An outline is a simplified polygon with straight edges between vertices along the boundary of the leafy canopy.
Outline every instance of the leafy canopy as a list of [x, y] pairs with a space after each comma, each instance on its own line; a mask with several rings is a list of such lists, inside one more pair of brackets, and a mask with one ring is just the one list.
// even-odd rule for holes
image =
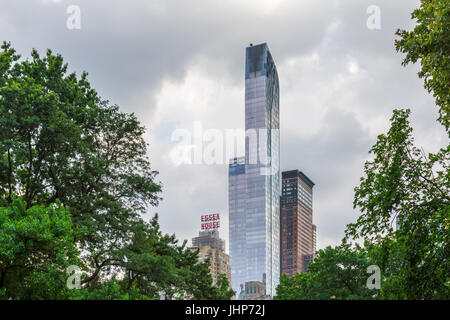
[[293, 277], [289, 277], [283, 274], [280, 279], [280, 283], [276, 291], [277, 293], [274, 299], [279, 300], [327, 300], [334, 299], [338, 300], [353, 299], [373, 299], [377, 297], [378, 292], [367, 288], [366, 283], [370, 274], [367, 273], [367, 268], [372, 264], [368, 256], [367, 251], [358, 245], [353, 247], [348, 244], [344, 243], [334, 248], [329, 246], [324, 249], [317, 252], [317, 257], [308, 266], [307, 273], [296, 273]]
[[401, 30], [397, 30], [396, 35], [400, 36], [400, 39], [395, 41], [396, 50], [406, 54], [402, 64], [404, 66], [410, 63], [420, 62], [421, 68], [418, 74], [420, 78], [423, 78], [425, 86], [428, 92], [432, 93], [436, 100], [436, 104], [439, 108], [439, 120], [450, 134], [450, 125], [450, 8], [448, 0], [421, 0], [420, 8], [413, 11], [411, 17], [416, 20], [416, 27], [411, 31]]
[[[350, 287], [343, 282], [343, 271], [336, 267], [345, 255], [360, 262], [358, 270], [354, 269], [354, 277], [362, 279], [363, 261], [361, 253], [382, 271], [381, 290], [375, 297], [385, 299], [450, 299], [450, 273], [449, 256], [450, 232], [449, 228], [450, 214], [450, 144], [436, 152], [427, 154], [415, 145], [409, 120], [410, 109], [393, 110], [389, 132], [380, 135], [370, 151], [373, 158], [364, 164], [364, 175], [355, 189], [354, 206], [361, 213], [356, 222], [347, 225], [345, 243], [350, 239], [364, 241], [364, 251], [350, 253], [351, 249], [343, 247], [328, 248], [311, 264], [307, 274], [297, 274], [292, 279], [282, 275], [276, 298], [285, 299], [328, 299], [332, 296], [344, 299], [357, 298], [361, 299], [370, 298], [365, 292], [356, 295], [347, 293]], [[413, 31], [398, 30], [396, 34], [401, 38], [395, 42], [396, 50], [406, 54], [402, 64], [421, 62], [419, 77], [424, 79], [425, 87], [435, 98], [439, 113], [439, 121], [449, 133], [450, 55], [450, 8], [447, 0], [421, 0], [421, 6], [411, 14], [417, 23]], [[329, 259], [324, 261], [325, 253], [329, 255]]]
[[70, 292], [66, 287], [67, 274], [65, 269], [70, 265], [79, 264], [78, 252], [74, 245], [74, 234], [69, 213], [59, 202], [50, 206], [36, 205], [27, 209], [24, 201], [17, 197], [8, 207], [0, 207], [0, 288], [5, 289], [0, 294], [0, 298], [41, 299], [64, 299], [70, 297]]
[[[149, 223], [141, 217], [150, 206], [156, 206], [160, 200], [161, 184], [155, 180], [157, 172], [152, 170], [148, 156], [148, 146], [143, 137], [145, 130], [134, 114], [121, 113], [118, 107], [101, 98], [89, 82], [85, 72], [79, 77], [74, 73], [67, 73], [68, 67], [61, 55], [54, 55], [49, 49], [43, 57], [33, 50], [30, 59], [22, 60], [9, 43], [4, 42], [0, 52], [0, 204], [3, 224], [0, 233], [2, 251], [0, 255], [0, 292], [14, 299], [27, 298], [53, 299], [70, 297], [77, 299], [117, 298], [156, 299], [162, 294], [169, 298], [178, 298], [185, 295], [195, 299], [228, 297], [223, 280], [218, 288], [212, 286], [208, 265], [198, 262], [197, 255], [186, 247], [186, 243], [179, 245], [174, 235], [162, 234], [156, 215]], [[69, 294], [65, 288], [65, 270], [69, 262], [83, 268], [82, 291]], [[41, 255], [47, 258], [39, 262]]]
[[448, 261], [450, 237], [448, 226], [450, 215], [450, 180], [449, 165], [450, 146], [442, 149], [436, 154], [426, 154], [414, 145], [411, 128], [408, 119], [410, 110], [395, 110], [391, 122], [391, 127], [387, 134], [381, 134], [370, 152], [374, 154], [374, 159], [366, 162], [364, 169], [365, 175], [361, 180], [361, 185], [355, 188], [354, 206], [362, 212], [356, 222], [348, 225], [346, 233], [348, 238], [362, 238], [366, 240], [366, 245], [387, 279], [385, 296], [395, 298], [420, 299], [444, 298], [450, 296], [449, 285], [449, 274], [450, 266]]

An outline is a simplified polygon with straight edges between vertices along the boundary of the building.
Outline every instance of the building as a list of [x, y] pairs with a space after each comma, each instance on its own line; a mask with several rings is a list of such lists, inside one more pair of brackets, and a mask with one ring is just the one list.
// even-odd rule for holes
[[312, 250], [313, 256], [315, 256], [317, 249], [317, 229], [316, 225], [313, 224], [312, 227], [312, 231], [313, 243]]
[[231, 284], [231, 270], [230, 259], [229, 255], [225, 253], [225, 241], [219, 237], [219, 232], [216, 228], [211, 230], [205, 230], [199, 232], [199, 236], [192, 239], [192, 245], [191, 250], [199, 250], [199, 261], [203, 262], [208, 259], [210, 260], [210, 271], [214, 286], [217, 282], [218, 276], [221, 274], [225, 274], [230, 284]]
[[265, 282], [255, 281], [250, 281], [245, 283], [244, 299], [242, 300], [271, 300], [271, 297], [266, 294], [266, 284]]
[[238, 300], [270, 300], [273, 298], [272, 297], [266, 294], [266, 282], [264, 277], [262, 281], [250, 281], [240, 285], [240, 292], [238, 298]]
[[[218, 278], [220, 274], [225, 274], [230, 284], [231, 282], [231, 268], [229, 255], [222, 251], [217, 249], [212, 248], [212, 247], [208, 245], [203, 247], [199, 248], [199, 261], [203, 262], [209, 259], [210, 261], [210, 271], [213, 282], [213, 285], [216, 285]], [[192, 250], [197, 249], [193, 247]]]
[[245, 157], [231, 159], [229, 166], [229, 181], [228, 185], [229, 209], [229, 244], [230, 256], [232, 268], [232, 289], [238, 294], [242, 291], [245, 283], [247, 267], [246, 257], [247, 253], [246, 248], [246, 232], [245, 211], [247, 198], [246, 193]]
[[291, 276], [298, 272], [306, 272], [308, 263], [312, 261], [314, 249], [314, 228], [312, 223], [313, 209], [313, 189], [314, 183], [302, 172], [298, 170], [284, 171], [282, 175], [281, 217], [281, 273]]
[[255, 46], [251, 45], [246, 48], [245, 92], [245, 127], [246, 131], [245, 152], [245, 157], [231, 159], [229, 167], [229, 229], [230, 253], [232, 269], [232, 287], [237, 292], [246, 282], [256, 281], [265, 276], [266, 282], [266, 293], [271, 296], [275, 293], [275, 289], [279, 282], [280, 270], [280, 219], [280, 192], [281, 186], [280, 165], [279, 106], [279, 86], [277, 70], [267, 44], [263, 43]]
[[[311, 263], [314, 259], [314, 254], [304, 254], [302, 255], [302, 259], [303, 265], [302, 263], [301, 271], [307, 273], [307, 269], [310, 262]], [[298, 272], [300, 272], [299, 270]]]
[[216, 228], [211, 230], [204, 230], [200, 231], [198, 237], [194, 237], [192, 240], [192, 246], [196, 248], [201, 248], [206, 246], [210, 246], [211, 248], [219, 250], [225, 252], [225, 240], [221, 239], [219, 236], [219, 232]]

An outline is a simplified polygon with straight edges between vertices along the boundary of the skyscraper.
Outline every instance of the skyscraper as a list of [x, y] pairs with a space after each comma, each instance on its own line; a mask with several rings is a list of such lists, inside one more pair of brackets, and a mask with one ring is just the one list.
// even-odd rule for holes
[[194, 237], [192, 240], [192, 246], [197, 248], [201, 248], [205, 246], [209, 246], [214, 249], [225, 251], [225, 241], [219, 237], [219, 232], [216, 228], [212, 230], [208, 230], [200, 231], [198, 237]]
[[314, 234], [315, 227], [312, 223], [313, 208], [313, 204], [312, 200], [314, 183], [302, 172], [298, 170], [291, 170], [282, 173], [281, 219], [281, 273], [291, 276], [298, 272], [306, 272], [308, 263], [313, 260]]
[[317, 229], [316, 225], [313, 224], [312, 227], [312, 235], [313, 241], [312, 245], [313, 243], [312, 250], [313, 256], [315, 256], [317, 249]]
[[233, 289], [238, 293], [244, 282], [266, 280], [266, 293], [272, 297], [279, 282], [280, 270], [280, 188], [281, 184], [280, 169], [279, 104], [279, 86], [277, 70], [267, 44], [263, 43], [255, 46], [251, 45], [246, 48], [245, 92], [245, 127], [246, 131], [245, 152], [245, 157], [231, 159], [229, 167], [229, 212], [230, 224], [229, 234]]
[[192, 244], [191, 250], [199, 249], [199, 261], [204, 261], [209, 258], [210, 262], [210, 272], [212, 279], [213, 285], [216, 285], [218, 278], [220, 274], [225, 274], [229, 282], [231, 281], [231, 271], [230, 260], [229, 255], [225, 253], [224, 248], [220, 243], [225, 241], [219, 238], [219, 234], [217, 230], [213, 231], [203, 231], [199, 233], [199, 237], [198, 237], [192, 239], [193, 246]]
[[232, 268], [231, 280], [233, 290], [235, 291], [238, 296], [241, 291], [241, 284], [243, 289], [246, 279], [247, 262], [246, 235], [245, 211], [247, 198], [246, 190], [245, 157], [238, 158], [230, 159], [229, 170], [228, 192], [229, 202], [229, 243], [230, 261]]
[[216, 284], [220, 274], [225, 274], [229, 282], [231, 282], [231, 268], [229, 255], [225, 253], [225, 241], [220, 238], [218, 229], [220, 225], [217, 221], [220, 221], [220, 214], [211, 214], [207, 215], [203, 215], [201, 219], [202, 223], [202, 228], [197, 237], [192, 238], [192, 245], [191, 250], [199, 250], [199, 261], [204, 261], [209, 258], [210, 262], [210, 271], [214, 285]]

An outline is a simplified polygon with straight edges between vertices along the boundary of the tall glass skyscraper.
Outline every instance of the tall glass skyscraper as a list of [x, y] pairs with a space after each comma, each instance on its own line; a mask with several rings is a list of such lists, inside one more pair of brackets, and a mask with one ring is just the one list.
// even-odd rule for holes
[[279, 282], [280, 270], [280, 188], [281, 184], [280, 169], [279, 102], [279, 86], [277, 70], [267, 45], [267, 43], [246, 47], [245, 93], [245, 126], [246, 132], [245, 157], [231, 159], [229, 167], [229, 230], [230, 252], [232, 275], [232, 287], [239, 294], [242, 286], [249, 281], [266, 281], [266, 293], [272, 297]]

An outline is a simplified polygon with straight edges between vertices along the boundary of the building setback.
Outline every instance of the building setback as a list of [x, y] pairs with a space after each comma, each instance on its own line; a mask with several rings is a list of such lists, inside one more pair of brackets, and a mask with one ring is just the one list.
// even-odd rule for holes
[[232, 287], [238, 294], [246, 282], [266, 280], [266, 293], [270, 296], [275, 295], [275, 289], [279, 282], [280, 270], [280, 240], [279, 236], [280, 226], [280, 198], [281, 178], [280, 174], [279, 97], [279, 86], [277, 70], [267, 44], [263, 43], [255, 46], [251, 45], [246, 48], [245, 92], [245, 127], [246, 131], [245, 152], [245, 157], [231, 159], [229, 167], [229, 228], [230, 254], [232, 270]]
[[312, 261], [313, 257], [315, 242], [315, 228], [312, 223], [313, 207], [313, 189], [314, 183], [302, 172], [298, 170], [291, 170], [282, 173], [281, 219], [281, 273], [291, 276], [298, 272], [306, 272], [308, 263]]

